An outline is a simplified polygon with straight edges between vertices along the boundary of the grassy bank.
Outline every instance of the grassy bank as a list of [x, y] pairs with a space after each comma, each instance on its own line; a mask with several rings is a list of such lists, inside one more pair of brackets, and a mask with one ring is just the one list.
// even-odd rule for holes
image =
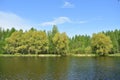
[[42, 54], [38, 55], [34, 54], [24, 54], [26, 55], [20, 54], [0, 54], [1, 57], [21, 57], [19, 56], [24, 57], [60, 57], [62, 55], [49, 54]]
[[71, 54], [70, 56], [81, 57], [85, 57], [83, 56], [90, 57], [97, 56], [94, 54]]
[[[29, 57], [60, 57], [62, 55], [52, 54], [38, 54], [40, 55], [32, 54], [23, 54], [25, 55], [21, 54], [0, 54], [1, 57], [18, 57], [16, 56], [20, 57], [18, 56]], [[82, 57], [87, 56], [88, 57], [97, 56], [94, 54], [69, 54], [65, 56], [69, 56]]]
[[119, 56], [120, 58], [120, 53], [115, 53], [117, 54], [110, 54], [107, 56]]
[[[85, 57], [83, 56], [88, 57], [93, 57], [98, 56], [100, 55], [92, 54], [73, 54], [70, 56], [82, 57], [82, 56]], [[106, 55], [112, 57], [113, 56], [114, 57], [118, 57], [116, 56], [120, 57], [120, 53], [114, 53], [116, 54], [112, 54]]]
[[[38, 54], [40, 55], [32, 54], [23, 54], [25, 55], [21, 54], [0, 54], [1, 57], [18, 57], [16, 56], [20, 57], [18, 56], [25, 57], [60, 57], [62, 55], [52, 54]], [[93, 54], [68, 54], [70, 55], [65, 55], [68, 56], [81, 57], [94, 57], [99, 55]], [[115, 53], [117, 54], [110, 54], [107, 56], [119, 56], [120, 58], [120, 53]]]

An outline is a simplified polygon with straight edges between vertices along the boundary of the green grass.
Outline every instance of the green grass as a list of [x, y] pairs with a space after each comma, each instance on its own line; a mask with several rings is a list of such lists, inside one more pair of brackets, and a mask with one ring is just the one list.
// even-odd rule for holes
[[38, 55], [34, 54], [0, 54], [0, 56], [5, 57], [15, 57], [19, 56], [18, 57], [20, 56], [23, 57], [21, 56], [26, 57], [59, 57], [61, 55], [51, 54], [42, 54]]
[[[18, 56], [28, 57], [32, 57], [36, 56], [41, 57], [60, 57], [62, 55], [52, 54], [38, 54], [40, 55], [32, 54], [0, 54], [0, 56], [5, 57], [16, 57], [14, 56], [18, 57], [16, 56], [20, 57]], [[86, 56], [90, 57], [93, 56], [97, 56], [94, 54], [69, 54], [65, 56], [72, 56], [79, 57]]]
[[120, 56], [120, 53], [116, 53], [114, 54], [110, 54], [107, 56]]
[[[16, 56], [20, 57], [18, 56], [29, 57], [60, 57], [62, 55], [52, 54], [38, 54], [40, 55], [32, 54], [20, 54], [16, 53], [18, 54], [0, 54], [1, 57], [18, 57]], [[69, 56], [82, 57], [90, 57], [99, 56], [95, 54], [69, 54], [65, 56]], [[115, 53], [117, 54], [110, 54], [107, 56], [120, 56], [120, 53]]]
[[82, 57], [87, 56], [88, 57], [97, 56], [94, 54], [71, 54], [71, 56]]

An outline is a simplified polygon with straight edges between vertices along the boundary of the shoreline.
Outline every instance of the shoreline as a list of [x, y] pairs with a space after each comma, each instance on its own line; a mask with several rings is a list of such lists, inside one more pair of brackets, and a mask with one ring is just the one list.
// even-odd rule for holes
[[34, 54], [20, 54], [18, 55], [14, 54], [0, 54], [0, 57], [60, 57], [62, 55], [49, 54], [42, 54], [38, 55]]
[[[38, 54], [40, 55], [32, 54], [0, 54], [0, 57], [61, 57], [61, 55], [53, 54]], [[93, 54], [68, 54], [70, 55], [65, 55], [67, 56], [80, 57], [95, 57], [99, 55]], [[115, 53], [117, 54], [109, 54], [108, 57], [120, 57], [120, 53]]]

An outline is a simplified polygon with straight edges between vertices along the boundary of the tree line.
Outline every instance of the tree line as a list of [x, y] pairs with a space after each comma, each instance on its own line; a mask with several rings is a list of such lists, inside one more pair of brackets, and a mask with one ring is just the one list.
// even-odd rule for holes
[[18, 54], [16, 53], [23, 54], [58, 54], [62, 55], [77, 54], [97, 54], [102, 55], [118, 53], [120, 52], [120, 39], [119, 34], [120, 36], [120, 30], [109, 31], [103, 32], [95, 33], [91, 36], [87, 35], [76, 35], [72, 37], [68, 37], [66, 33], [65, 32], [61, 33], [59, 31], [56, 25], [54, 25], [51, 31], [47, 31], [37, 30], [33, 28], [27, 31], [20, 30], [16, 30], [15, 28], [5, 30], [0, 28], [0, 53], [3, 54]]

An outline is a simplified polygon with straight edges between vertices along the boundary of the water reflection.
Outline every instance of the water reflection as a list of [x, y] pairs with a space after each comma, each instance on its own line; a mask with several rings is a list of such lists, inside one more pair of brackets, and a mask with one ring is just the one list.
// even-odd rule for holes
[[96, 60], [94, 65], [95, 67], [94, 68], [95, 72], [94, 70], [95, 73], [94, 80], [119, 80], [120, 78], [119, 73], [120, 75], [120, 68], [117, 66], [120, 66], [120, 61], [117, 60], [120, 60], [118, 57], [106, 57], [108, 58], [104, 57], [99, 57], [101, 58], [96, 58]]
[[120, 58], [118, 57], [55, 57], [57, 58], [49, 57], [44, 58], [40, 57], [11, 57], [7, 58], [3, 57], [0, 57], [0, 80], [6, 80], [4, 79], [13, 80], [18, 80], [16, 79], [23, 80], [119, 80], [120, 78], [119, 73], [120, 75], [120, 67], [119, 69], [120, 63]]

